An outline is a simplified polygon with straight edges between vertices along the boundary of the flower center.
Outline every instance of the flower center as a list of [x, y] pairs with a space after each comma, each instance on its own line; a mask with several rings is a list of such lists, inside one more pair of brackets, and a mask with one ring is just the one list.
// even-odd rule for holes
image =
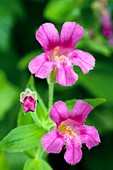
[[52, 53], [51, 60], [55, 60], [56, 56], [58, 57], [58, 52], [60, 47], [58, 46], [56, 47], [55, 47], [54, 51]]
[[50, 56], [51, 60], [61, 61], [59, 62], [65, 62], [66, 58], [65, 54], [62, 53], [60, 47], [58, 46], [57, 45], [50, 55], [51, 57]]
[[76, 123], [75, 121], [71, 119], [66, 119], [68, 120], [62, 121], [63, 122], [59, 125], [58, 130], [60, 134], [60, 135], [64, 136], [64, 137], [66, 141], [67, 143], [68, 141], [68, 139], [73, 141], [74, 140], [76, 139], [76, 142], [79, 144], [81, 144], [80, 135], [80, 128]]
[[74, 132], [71, 128], [70, 126], [61, 125], [59, 129], [60, 133], [73, 134], [74, 134]]
[[70, 135], [75, 134], [73, 127], [69, 125], [66, 125], [67, 121], [63, 121], [65, 122], [62, 122], [58, 128], [60, 133], [62, 134], [66, 134]]
[[53, 52], [53, 56], [59, 55], [58, 54], [58, 52], [60, 48], [59, 46], [56, 46]]

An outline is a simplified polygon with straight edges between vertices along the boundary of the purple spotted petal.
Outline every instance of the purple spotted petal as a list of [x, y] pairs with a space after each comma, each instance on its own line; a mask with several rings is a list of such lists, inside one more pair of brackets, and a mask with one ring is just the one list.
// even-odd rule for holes
[[85, 75], [87, 72], [89, 72], [89, 70], [93, 69], [93, 68], [95, 65], [95, 59], [94, 58], [90, 53], [82, 51], [83, 50], [75, 50], [74, 52], [73, 50], [72, 57], [73, 55], [72, 62], [73, 64], [79, 66]]
[[52, 121], [54, 121], [58, 126], [63, 120], [67, 120], [65, 119], [69, 118], [70, 114], [67, 107], [65, 103], [61, 101], [59, 101], [55, 103], [52, 107], [50, 111], [50, 117]]
[[92, 106], [85, 102], [81, 100], [78, 100], [74, 106], [74, 107], [72, 111], [72, 118], [77, 122], [81, 124], [84, 123], [84, 122], [86, 119], [88, 115], [92, 109]]
[[52, 70], [54, 66], [54, 63], [53, 62], [48, 60], [45, 53], [42, 53], [42, 54], [36, 57], [30, 61], [29, 66], [28, 66], [31, 73], [34, 74], [35, 74], [36, 77], [45, 78], [49, 75]]
[[61, 46], [65, 47], [66, 48], [74, 48], [77, 42], [83, 37], [84, 31], [82, 27], [74, 22], [65, 22], [62, 27], [60, 38]]
[[69, 140], [68, 141], [67, 143], [66, 141], [66, 151], [64, 155], [64, 159], [65, 159], [67, 163], [72, 164], [72, 165], [77, 163], [80, 162], [80, 161], [82, 157], [82, 155], [81, 144], [77, 143], [76, 143], [72, 140], [73, 141]]
[[47, 51], [52, 49], [56, 46], [58, 46], [59, 42], [59, 37], [58, 32], [54, 25], [50, 23], [46, 23], [41, 26], [39, 28], [36, 32], [36, 38], [41, 45], [44, 49], [44, 50], [48, 50]]
[[61, 64], [61, 65], [57, 67], [57, 73], [56, 80], [58, 83], [59, 84], [63, 86], [70, 86], [77, 81], [78, 77], [78, 76], [74, 71], [72, 66], [67, 64]]
[[95, 127], [91, 126], [84, 126], [86, 125], [82, 126], [80, 131], [81, 141], [86, 144], [86, 145], [89, 149], [93, 147], [93, 146], [97, 146], [100, 142], [100, 138], [98, 132]]
[[57, 130], [56, 130], [49, 132], [49, 133], [42, 137], [42, 145], [44, 149], [45, 150], [47, 151], [45, 152], [54, 153], [59, 153], [61, 151], [64, 144], [64, 138], [61, 136], [59, 134]]

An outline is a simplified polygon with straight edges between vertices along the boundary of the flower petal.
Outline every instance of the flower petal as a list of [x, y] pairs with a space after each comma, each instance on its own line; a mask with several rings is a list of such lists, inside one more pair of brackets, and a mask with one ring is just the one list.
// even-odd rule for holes
[[58, 46], [59, 42], [59, 37], [58, 32], [54, 25], [50, 23], [46, 23], [41, 26], [40, 27], [36, 32], [36, 38], [41, 45], [44, 49], [44, 50], [48, 50], [47, 51], [52, 49], [56, 46]]
[[43, 79], [44, 78], [48, 77], [50, 73], [53, 69], [54, 67], [54, 63], [49, 61], [48, 61], [44, 63], [36, 73], [35, 76]]
[[64, 159], [65, 159], [67, 163], [71, 164], [75, 164], [79, 162], [80, 162], [80, 161], [82, 157], [82, 154], [81, 145], [82, 144], [76, 143], [72, 140], [73, 141], [69, 140], [68, 141], [67, 143], [66, 141], [66, 151], [64, 155]]
[[57, 130], [56, 130], [49, 132], [49, 133], [42, 137], [42, 144], [43, 148], [47, 151], [45, 152], [54, 153], [59, 153], [61, 151], [64, 144], [64, 137], [60, 136]]
[[76, 82], [78, 78], [78, 76], [74, 71], [72, 66], [65, 64], [60, 64], [57, 68], [57, 74], [56, 79], [57, 83], [63, 86], [70, 86]]
[[82, 27], [78, 24], [75, 22], [65, 22], [62, 27], [60, 39], [61, 45], [62, 46], [66, 48], [74, 48], [74, 47], [76, 44], [82, 37], [84, 33], [84, 31]]
[[92, 109], [92, 106], [85, 102], [81, 100], [78, 100], [74, 106], [73, 110], [72, 111], [72, 116], [74, 119], [76, 121], [81, 124], [84, 123], [84, 122], [86, 119], [88, 115]]
[[58, 126], [63, 120], [67, 120], [65, 119], [69, 118], [70, 114], [67, 107], [65, 103], [61, 101], [59, 101], [55, 103], [52, 107], [50, 111], [50, 117], [52, 121], [54, 121]]
[[29, 66], [28, 66], [31, 73], [34, 74], [36, 75], [34, 76], [41, 78], [45, 78], [49, 75], [52, 70], [54, 66], [54, 63], [53, 62], [48, 60], [45, 53], [42, 53], [42, 54], [36, 57], [30, 61]]
[[82, 51], [83, 50], [75, 50], [72, 55], [73, 55], [72, 62], [73, 64], [79, 66], [82, 70], [85, 75], [88, 71], [89, 73], [89, 70], [93, 69], [93, 68], [95, 65], [95, 59], [94, 58], [90, 53]]
[[39, 69], [46, 61], [46, 57], [45, 53], [43, 53], [41, 54], [30, 61], [28, 67], [31, 73], [34, 74], [38, 71], [36, 70], [40, 70]]
[[86, 144], [86, 145], [89, 149], [93, 147], [94, 146], [98, 145], [100, 142], [100, 138], [98, 132], [94, 126], [85, 126], [85, 125], [81, 127], [80, 133], [81, 137], [81, 141]]

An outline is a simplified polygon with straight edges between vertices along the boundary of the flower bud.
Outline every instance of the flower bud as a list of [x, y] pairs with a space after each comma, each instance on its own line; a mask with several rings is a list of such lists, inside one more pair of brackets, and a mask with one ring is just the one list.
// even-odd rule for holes
[[29, 111], [34, 112], [35, 111], [37, 98], [36, 92], [32, 91], [31, 90], [27, 88], [24, 93], [23, 91], [20, 95], [20, 101], [22, 105], [23, 109], [25, 113]]

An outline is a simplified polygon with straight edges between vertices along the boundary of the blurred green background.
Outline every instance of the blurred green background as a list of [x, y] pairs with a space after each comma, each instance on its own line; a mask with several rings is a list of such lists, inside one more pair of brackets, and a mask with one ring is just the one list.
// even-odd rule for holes
[[[101, 136], [101, 144], [89, 151], [84, 145], [83, 149], [83, 157], [80, 163], [74, 166], [70, 166], [64, 161], [63, 157], [64, 149], [60, 155], [49, 154], [48, 160], [54, 170], [62, 169], [69, 170], [100, 170], [113, 169], [113, 46], [108, 45], [108, 39], [103, 36], [100, 20], [100, 14], [98, 11], [98, 0], [0, 0], [0, 140], [13, 128], [16, 127], [18, 114], [20, 108], [19, 95], [25, 88], [30, 75], [27, 66], [30, 60], [42, 52], [41, 45], [35, 40], [35, 33], [41, 24], [47, 22], [51, 22], [55, 24], [56, 28], [60, 31], [63, 23], [66, 21], [74, 21], [81, 25], [85, 29], [85, 34], [81, 41], [77, 44], [76, 48], [89, 52], [96, 58], [96, 64], [95, 69], [85, 76], [77, 66], [75, 70], [79, 75], [79, 80], [72, 87], [62, 87], [55, 83], [55, 94], [54, 101], [74, 99], [95, 98], [100, 97], [106, 99], [106, 102], [102, 105], [93, 110], [89, 117], [88, 123], [95, 126], [98, 129]], [[0, 170], [22, 170], [25, 160], [26, 162], [27, 157], [21, 153], [10, 153], [0, 152]], [[48, 89], [46, 80], [37, 79], [35, 79], [36, 87], [43, 99], [47, 106], [48, 94]], [[107, 8], [110, 12], [111, 17], [113, 22], [113, 0], [109, 0]]]

